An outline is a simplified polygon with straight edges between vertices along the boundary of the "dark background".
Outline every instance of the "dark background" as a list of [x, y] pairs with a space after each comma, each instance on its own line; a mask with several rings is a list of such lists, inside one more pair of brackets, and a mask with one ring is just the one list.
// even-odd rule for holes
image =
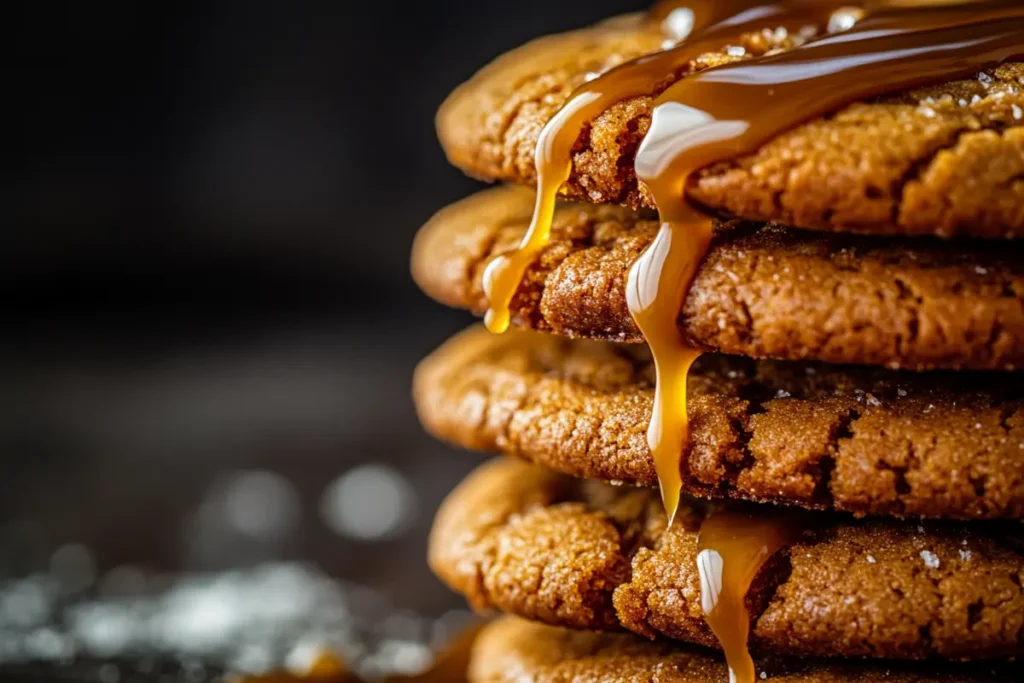
[[[417, 426], [407, 389], [414, 362], [470, 320], [422, 297], [406, 273], [412, 235], [434, 211], [480, 187], [447, 164], [433, 134], [433, 115], [446, 94], [494, 56], [530, 38], [644, 7], [647, 3], [607, 0], [491, 2], [256, 2], [203, 3], [12, 3], [6, 13], [5, 107], [14, 119], [6, 127], [0, 256], [0, 298], [5, 322], [0, 340], [0, 578], [52, 569], [58, 548], [88, 551], [97, 576], [123, 564], [151, 570], [213, 570], [277, 559], [311, 559], [328, 573], [378, 588], [400, 605], [430, 616], [462, 603], [428, 575], [423, 557], [430, 520], [441, 497], [479, 460], [430, 441]], [[341, 475], [366, 463], [385, 463], [408, 488], [401, 522], [382, 538], [362, 540], [331, 530], [322, 513], [323, 492]], [[259, 516], [262, 486], [288, 503], [285, 521], [269, 519], [270, 533], [219, 519], [239, 480], [251, 485], [241, 496]]]

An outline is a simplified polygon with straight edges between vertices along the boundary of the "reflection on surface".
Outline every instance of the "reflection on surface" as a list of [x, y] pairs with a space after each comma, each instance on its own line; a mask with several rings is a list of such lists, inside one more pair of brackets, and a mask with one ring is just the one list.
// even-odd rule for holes
[[20, 680], [29, 672], [48, 672], [65, 680], [157, 680], [165, 672], [202, 679], [224, 671], [260, 673], [284, 666], [301, 672], [317, 653], [334, 652], [365, 680], [421, 670], [468, 618], [460, 600], [434, 580], [425, 563], [427, 530], [436, 505], [478, 458], [439, 446], [420, 431], [408, 396], [413, 363], [451, 329], [422, 324], [423, 338], [384, 344], [380, 340], [401, 338], [385, 323], [365, 322], [355, 331], [320, 322], [288, 327], [270, 320], [267, 330], [133, 348], [124, 354], [114, 333], [87, 344], [0, 347], [0, 369], [20, 400], [6, 404], [0, 423], [8, 448], [0, 464], [5, 496], [0, 497], [0, 679]]
[[[465, 682], [473, 645], [482, 627], [477, 624], [464, 629], [439, 651], [427, 667], [416, 673], [396, 672], [384, 675], [381, 683], [461, 683]], [[310, 665], [297, 668], [291, 665], [288, 671], [276, 671], [266, 675], [251, 677], [238, 677], [231, 683], [314, 683], [319, 682], [360, 683], [359, 677], [348, 668], [343, 660], [333, 654], [321, 652], [315, 657]], [[299, 671], [306, 673], [293, 673]]]
[[43, 664], [59, 669], [81, 661], [112, 662], [142, 673], [168, 661], [196, 674], [196, 681], [222, 671], [259, 674], [282, 668], [295, 672], [326, 671], [329, 661], [346, 662], [346, 669], [370, 680], [397, 674], [412, 676], [431, 667], [435, 651], [447, 645], [471, 619], [467, 612], [454, 610], [432, 620], [399, 608], [374, 590], [330, 578], [312, 566], [281, 562], [242, 570], [171, 577], [131, 573], [132, 593], [126, 593], [126, 569], [114, 569], [94, 588], [82, 590], [63, 583], [56, 574], [41, 574], [0, 584], [0, 660], [5, 668]]
[[393, 536], [409, 524], [415, 509], [417, 495], [415, 489], [398, 470], [384, 464], [373, 463], [358, 466], [335, 479], [324, 492], [320, 502], [320, 513], [325, 523], [340, 536], [363, 540], [378, 540]]

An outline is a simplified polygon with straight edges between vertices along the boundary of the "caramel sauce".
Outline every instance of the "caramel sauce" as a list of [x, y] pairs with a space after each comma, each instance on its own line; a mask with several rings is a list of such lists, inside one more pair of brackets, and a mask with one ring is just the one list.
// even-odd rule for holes
[[701, 587], [701, 603], [706, 621], [724, 649], [730, 673], [730, 683], [754, 683], [756, 676], [755, 667], [747, 646], [751, 618], [746, 605], [747, 592], [760, 570], [775, 553], [791, 544], [798, 537], [800, 529], [794, 520], [774, 511], [745, 512], [740, 510], [721, 509], [714, 511], [704, 520], [699, 531], [697, 563]]
[[[861, 2], [820, 0], [778, 0], [773, 3], [703, 0], [660, 2], [650, 17], [661, 22], [677, 9], [689, 10], [675, 47], [622, 64], [578, 88], [540, 134], [535, 153], [538, 182], [534, 217], [518, 250], [494, 259], [485, 271], [484, 284], [489, 302], [486, 324], [495, 333], [508, 328], [510, 303], [526, 269], [548, 241], [557, 194], [571, 174], [573, 148], [586, 125], [614, 104], [632, 97], [661, 93], [655, 102], [650, 127], [637, 153], [634, 170], [652, 198], [662, 220], [658, 235], [630, 269], [626, 292], [629, 310], [651, 349], [656, 369], [656, 389], [648, 436], [670, 525], [682, 491], [681, 460], [689, 446], [686, 400], [688, 370], [700, 352], [689, 344], [677, 323], [686, 294], [712, 238], [712, 218], [686, 200], [686, 188], [694, 172], [751, 152], [781, 133], [806, 121], [869, 97], [968, 76], [1024, 54], [1024, 4], [1017, 0], [865, 0]], [[713, 513], [700, 529], [698, 561], [706, 620], [725, 650], [732, 682], [753, 683], [756, 674], [747, 646], [750, 618], [744, 601], [751, 583], [766, 561], [794, 538], [793, 524], [771, 513], [749, 514], [727, 510]], [[702, 54], [718, 50], [755, 30], [785, 28], [790, 32], [809, 25], [834, 32], [787, 51], [686, 74], [687, 65]]]
[[[617, 102], [651, 93], [653, 86], [681, 73], [691, 61], [703, 54], [714, 51], [752, 31], [771, 25], [795, 30], [809, 24], [823, 24], [834, 10], [847, 5], [849, 1], [831, 0], [780, 0], [771, 5], [755, 0], [692, 0], [684, 6], [692, 11], [693, 17], [688, 39], [673, 48], [637, 59], [614, 68], [576, 89], [559, 111], [545, 126], [539, 136], [535, 151], [535, 164], [538, 178], [535, 210], [531, 223], [517, 251], [496, 257], [485, 270], [483, 282], [489, 305], [485, 320], [488, 329], [496, 333], [504, 332], [510, 322], [510, 303], [526, 269], [549, 240], [551, 224], [559, 189], [568, 179], [572, 169], [571, 152], [583, 129], [588, 123]], [[683, 3], [668, 3], [654, 7], [652, 18], [665, 16]]]
[[[869, 0], [853, 15], [846, 14], [852, 28], [814, 40], [792, 50], [704, 70], [676, 80], [656, 100], [649, 130], [636, 156], [636, 174], [651, 194], [663, 223], [657, 237], [630, 270], [626, 298], [636, 323], [651, 348], [657, 370], [656, 396], [648, 436], [667, 513], [673, 519], [682, 486], [680, 459], [689, 446], [686, 413], [686, 373], [700, 352], [688, 345], [676, 322], [687, 291], [712, 235], [711, 219], [684, 199], [687, 182], [695, 171], [752, 151], [785, 130], [859, 99], [969, 75], [1023, 53], [1024, 7], [1014, 0], [951, 1]], [[536, 150], [538, 189], [533, 220], [518, 250], [494, 259], [485, 272], [484, 285], [490, 305], [485, 322], [492, 331], [501, 332], [509, 326], [509, 304], [528, 265], [548, 242], [557, 193], [571, 173], [571, 150], [586, 124], [616, 102], [657, 90], [659, 85], [675, 80], [695, 57], [721, 47], [756, 29], [828, 24], [836, 11], [851, 4], [844, 0], [781, 0], [768, 4], [746, 1], [693, 0], [685, 5], [694, 16], [687, 38], [676, 47], [620, 65], [579, 88], [540, 133]], [[655, 18], [684, 5], [674, 2], [656, 6]]]
[[657, 238], [631, 268], [627, 294], [630, 311], [651, 349], [658, 381], [648, 437], [668, 515], [673, 517], [681, 485], [680, 458], [689, 446], [685, 407], [686, 372], [698, 352], [688, 346], [676, 322], [687, 290], [708, 245], [712, 230], [712, 218], [686, 201], [685, 190], [691, 175], [700, 169], [753, 151], [785, 130], [852, 102], [887, 92], [970, 75], [1024, 53], [1024, 7], [1008, 1], [928, 9], [896, 9], [867, 13], [854, 27], [786, 52], [698, 72], [673, 84], [656, 101], [649, 130], [636, 154], [636, 174], [650, 192], [662, 222]]
[[[1024, 4], [1018, 0], [867, 0], [861, 2], [820, 0], [777, 0], [773, 3], [703, 0], [659, 2], [650, 18], [662, 22], [679, 9], [690, 11], [674, 28], [681, 43], [669, 49], [622, 64], [578, 88], [540, 134], [535, 153], [538, 182], [534, 217], [518, 250], [494, 259], [485, 271], [484, 284], [490, 305], [485, 323], [494, 333], [507, 329], [510, 303], [528, 266], [548, 242], [558, 191], [571, 175], [573, 148], [586, 125], [618, 101], [662, 91], [655, 102], [650, 127], [637, 153], [634, 170], [652, 198], [661, 222], [659, 233], [629, 271], [626, 294], [629, 309], [652, 352], [656, 370], [655, 398], [647, 436], [669, 521], [674, 519], [682, 490], [681, 459], [690, 446], [686, 404], [688, 370], [700, 352], [689, 344], [677, 323], [688, 289], [709, 245], [713, 230], [711, 217], [687, 201], [686, 188], [693, 174], [707, 167], [752, 152], [782, 132], [851, 103], [874, 96], [968, 76], [1024, 54]], [[732, 683], [754, 683], [755, 669], [747, 648], [750, 617], [745, 606], [748, 589], [767, 559], [794, 540], [795, 524], [773, 512], [748, 513], [723, 509], [711, 514], [700, 527], [698, 564], [705, 618], [725, 651]], [[787, 51], [686, 74], [687, 65], [702, 54], [718, 50], [755, 30], [785, 28], [790, 32], [809, 25], [834, 32]]]

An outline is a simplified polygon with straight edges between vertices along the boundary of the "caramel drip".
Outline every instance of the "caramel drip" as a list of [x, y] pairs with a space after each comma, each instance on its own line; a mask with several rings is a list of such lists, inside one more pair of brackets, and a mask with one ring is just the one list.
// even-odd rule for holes
[[653, 86], [681, 73], [696, 58], [739, 40], [743, 35], [770, 25], [795, 30], [809, 24], [824, 25], [834, 10], [847, 5], [849, 0], [780, 0], [772, 4], [749, 0], [693, 0], [685, 5], [694, 13], [688, 39], [673, 48], [637, 59], [614, 68], [576, 89], [559, 111], [545, 126], [539, 136], [535, 151], [535, 164], [538, 176], [536, 202], [531, 223], [518, 249], [493, 259], [484, 272], [483, 283], [489, 306], [485, 319], [488, 329], [497, 333], [505, 331], [510, 323], [510, 304], [526, 269], [548, 242], [558, 191], [569, 178], [572, 166], [571, 153], [584, 127], [611, 106], [629, 98], [650, 94]]
[[[688, 180], [699, 169], [750, 152], [794, 125], [870, 96], [969, 75], [1024, 53], [1024, 8], [1004, 1], [934, 8], [929, 11], [883, 10], [865, 15], [851, 30], [818, 40], [788, 52], [696, 73], [670, 87], [656, 101], [649, 130], [636, 156], [636, 174], [651, 193], [662, 222], [657, 238], [631, 268], [627, 297], [632, 315], [650, 345], [657, 371], [655, 406], [648, 434], [667, 512], [673, 516], [681, 487], [680, 458], [687, 448], [686, 372], [696, 354], [683, 337], [677, 322], [686, 292], [710, 240], [712, 221], [684, 198]], [[750, 619], [745, 606], [746, 590], [767, 558], [790, 541], [789, 526], [769, 517], [720, 512], [709, 517], [700, 530], [698, 563], [702, 586], [702, 603], [709, 625], [724, 649], [733, 683], [754, 683], [756, 673], [746, 645]]]
[[[888, 92], [969, 75], [1021, 54], [1024, 9], [1014, 0], [987, 0], [953, 3], [949, 0], [932, 0], [927, 5], [909, 0], [867, 0], [852, 29], [812, 41], [794, 50], [697, 72], [674, 82], [656, 101], [649, 130], [636, 156], [636, 174], [650, 193], [662, 219], [658, 235], [630, 271], [626, 295], [631, 314], [651, 348], [656, 367], [656, 393], [648, 437], [668, 515], [674, 518], [682, 484], [680, 459], [687, 449], [686, 373], [700, 352], [688, 345], [676, 322], [688, 289], [712, 236], [711, 218], [688, 204], [684, 193], [691, 174], [703, 168], [752, 151], [785, 130], [854, 101]], [[676, 47], [626, 63], [581, 86], [541, 132], [536, 151], [538, 190], [533, 220], [518, 250], [490, 262], [483, 280], [490, 303], [486, 321], [491, 331], [503, 331], [509, 325], [509, 305], [527, 267], [548, 241], [557, 192], [571, 173], [571, 151], [585, 125], [619, 100], [648, 93], [682, 74], [691, 60], [758, 28], [821, 25], [846, 1], [789, 0], [766, 5], [753, 2], [699, 2], [687, 4], [694, 16], [689, 38]]]
[[713, 231], [711, 219], [679, 201], [675, 212], [663, 214], [663, 222], [654, 240], [630, 269], [626, 291], [627, 303], [632, 316], [650, 346], [656, 376], [655, 395], [647, 436], [648, 445], [652, 453], [663, 503], [671, 526], [678, 508], [682, 488], [681, 457], [689, 442], [689, 428], [686, 408], [688, 371], [701, 352], [686, 341], [677, 321], [687, 291], [710, 243]]
[[746, 604], [748, 590], [761, 569], [774, 554], [797, 539], [800, 529], [793, 519], [771, 510], [752, 512], [724, 509], [712, 512], [704, 521], [699, 531], [697, 563], [701, 587], [701, 603], [706, 622], [722, 645], [730, 671], [730, 683], [754, 683], [756, 668], [747, 648], [750, 625], [750, 617]]
[[[712, 237], [712, 219], [686, 200], [686, 188], [694, 172], [753, 151], [786, 130], [848, 104], [877, 95], [968, 76], [1024, 54], [1024, 4], [1017, 0], [868, 0], [858, 3], [805, 0], [770, 4], [692, 0], [684, 5], [693, 14], [686, 40], [674, 48], [626, 63], [581, 86], [542, 131], [535, 151], [539, 190], [532, 223], [518, 251], [494, 259], [485, 272], [485, 288], [489, 299], [488, 328], [502, 332], [509, 324], [509, 304], [528, 265], [548, 241], [557, 192], [570, 176], [572, 151], [585, 125], [618, 101], [651, 93], [674, 81], [656, 100], [650, 126], [636, 156], [635, 173], [651, 195], [662, 222], [658, 234], [630, 270], [626, 293], [629, 310], [651, 349], [656, 369], [655, 399], [647, 435], [670, 524], [674, 518], [682, 488], [682, 458], [689, 445], [686, 399], [688, 369], [701, 352], [689, 345], [677, 322], [686, 294]], [[706, 519], [699, 537], [702, 602], [708, 623], [725, 649], [732, 682], [754, 682], [754, 666], [746, 647], [750, 618], [745, 605], [746, 592], [765, 561], [792, 540], [792, 525], [777, 517], [720, 511]], [[685, 75], [690, 61], [759, 28], [801, 28], [809, 23], [841, 30], [788, 51]], [[658, 5], [653, 18], [664, 18], [681, 4], [675, 2]], [[833, 25], [833, 10], [853, 4], [859, 7]]]
[[681, 486], [680, 459], [688, 445], [685, 374], [697, 353], [685, 341], [676, 322], [687, 290], [711, 238], [712, 219], [688, 203], [684, 192], [691, 175], [702, 168], [753, 151], [786, 129], [855, 101], [882, 93], [972, 74], [1024, 52], [1024, 9], [1003, 1], [930, 10], [885, 10], [865, 17], [851, 30], [826, 37], [787, 52], [695, 73], [671, 86], [656, 100], [650, 128], [636, 156], [636, 174], [650, 192], [662, 220], [658, 236], [632, 267], [626, 295], [630, 310], [652, 351], [658, 381], [648, 437], [667, 513], [674, 516]]

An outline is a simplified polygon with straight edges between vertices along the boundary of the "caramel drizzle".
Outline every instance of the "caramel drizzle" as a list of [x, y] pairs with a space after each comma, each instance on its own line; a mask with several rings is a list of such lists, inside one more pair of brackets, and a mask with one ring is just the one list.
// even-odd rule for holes
[[[484, 320], [491, 332], [505, 332], [510, 322], [510, 303], [527, 268], [548, 241], [558, 192], [571, 173], [571, 152], [584, 126], [617, 102], [650, 93], [652, 85], [682, 73], [693, 60], [766, 25], [766, 21], [789, 30], [826, 23], [834, 10], [847, 5], [846, 0], [783, 0], [769, 5], [750, 0], [695, 0], [687, 5], [694, 15], [688, 39], [671, 49], [628, 62], [579, 87], [540, 133], [534, 156], [538, 177], [535, 209], [531, 223], [517, 251], [494, 258], [484, 272], [483, 283], [490, 304]], [[648, 250], [648, 272], [664, 272], [660, 282], [674, 282], [673, 291], [657, 296], [662, 287], [649, 276], [639, 279], [639, 270], [632, 269], [627, 287], [627, 298], [631, 313], [647, 339], [672, 339], [672, 343], [652, 345], [656, 371], [656, 398], [648, 431], [648, 442], [653, 454], [663, 502], [671, 524], [679, 504], [682, 484], [679, 459], [689, 439], [686, 417], [686, 380], [690, 366], [702, 352], [689, 346], [682, 337], [674, 317], [669, 321], [661, 311], [675, 306], [676, 313], [681, 308], [685, 292], [712, 238], [710, 223], [700, 219], [693, 223], [692, 230], [661, 236]], [[656, 6], [653, 17], [666, 16], [675, 6]], [[688, 252], [693, 258], [673, 256]]]
[[[505, 332], [510, 323], [510, 303], [526, 269], [548, 242], [558, 191], [569, 178], [572, 166], [571, 151], [585, 125], [615, 104], [630, 98], [650, 94], [652, 86], [681, 73], [695, 59], [772, 22], [788, 29], [797, 29], [808, 24], [822, 24], [835, 9], [849, 4], [841, 0], [783, 0], [769, 5], [753, 0], [692, 0], [684, 5], [694, 13], [688, 39], [668, 50], [641, 57], [612, 69], [575, 90], [559, 111], [545, 126], [539, 136], [535, 150], [537, 177], [536, 204], [530, 226], [517, 250], [497, 257], [487, 266], [482, 282], [490, 304], [484, 322], [493, 333]], [[661, 3], [652, 10], [652, 18], [660, 20], [684, 3]]]
[[657, 370], [655, 405], [648, 435], [667, 511], [673, 516], [682, 483], [679, 459], [689, 445], [685, 414], [686, 372], [698, 352], [686, 343], [677, 321], [686, 293], [713, 233], [711, 218], [685, 200], [685, 189], [692, 174], [706, 166], [752, 152], [783, 131], [849, 103], [875, 95], [972, 74], [1021, 53], [1024, 42], [1024, 9], [993, 2], [996, 6], [983, 21], [972, 20], [981, 8], [957, 6], [925, 13], [918, 10], [891, 10], [868, 15], [851, 29], [780, 54], [699, 72], [672, 85], [655, 102], [651, 126], [636, 156], [636, 174], [650, 192], [662, 222], [658, 236], [632, 267], [626, 297], [635, 321], [650, 346]]
[[706, 622], [721, 644], [729, 666], [730, 683], [750, 683], [755, 681], [755, 667], [747, 646], [750, 626], [750, 617], [746, 604], [747, 592], [761, 569], [774, 554], [797, 539], [800, 529], [794, 520], [774, 511], [743, 512], [738, 510], [723, 509], [714, 511], [704, 520], [699, 531], [697, 564], [701, 588], [701, 603]]
[[[750, 0], [695, 0], [686, 5], [694, 14], [689, 39], [670, 49], [628, 62], [579, 87], [540, 133], [534, 156], [538, 177], [536, 202], [532, 221], [517, 251], [496, 257], [486, 268], [482, 282], [490, 304], [484, 322], [492, 332], [501, 333], [509, 326], [511, 301], [525, 271], [548, 241], [558, 192], [571, 173], [571, 152], [584, 126], [617, 102], [650, 93], [652, 85], [682, 73], [693, 60], [766, 25], [766, 21], [793, 31], [809, 24], [826, 24], [833, 11], [848, 4], [843, 0], [785, 0], [769, 5]], [[712, 236], [710, 224], [698, 219], [691, 230], [677, 235], [674, 241], [667, 234], [649, 248], [651, 267], [680, 283], [675, 292], [662, 295], [663, 306], [656, 306], [658, 286], [642, 285], [633, 268], [627, 287], [628, 306], [642, 332], [664, 339], [675, 339], [673, 344], [659, 344], [655, 358], [657, 395], [648, 432], [648, 442], [653, 454], [663, 502], [671, 522], [679, 505], [682, 483], [679, 460], [689, 437], [686, 416], [686, 376], [701, 352], [684, 343], [675, 320], [664, 320], [658, 311], [676, 304], [678, 312], [689, 284]], [[653, 9], [652, 16], [659, 20], [678, 7], [679, 3], [663, 3]], [[694, 259], [667, 259], [669, 252], [694, 254]]]
[[[650, 347], [656, 366], [656, 390], [648, 437], [669, 522], [674, 518], [682, 488], [681, 460], [689, 445], [685, 385], [689, 368], [701, 352], [690, 345], [677, 324], [685, 296], [712, 237], [712, 218], [686, 201], [685, 192], [692, 175], [704, 167], [752, 152], [784, 131], [853, 102], [881, 94], [967, 76], [1024, 55], [1024, 8], [1018, 0], [928, 0], [865, 0], [856, 14], [853, 27], [785, 52], [697, 72], [670, 85], [656, 100], [650, 127], [636, 156], [635, 173], [651, 194], [662, 223], [657, 236], [629, 271], [626, 294], [631, 314]], [[526, 268], [547, 243], [558, 189], [570, 178], [572, 149], [585, 125], [618, 101], [650, 93], [683, 74], [688, 62], [763, 26], [799, 28], [809, 23], [822, 27], [845, 2], [783, 1], [764, 7], [755, 2], [700, 1], [687, 3], [694, 15], [688, 38], [677, 47], [621, 65], [578, 89], [540, 134], [536, 151], [538, 191], [533, 221], [518, 251], [494, 259], [484, 275], [490, 306], [486, 322], [492, 331], [502, 331], [509, 325], [509, 305]], [[756, 674], [747, 647], [750, 618], [745, 605], [746, 593], [761, 567], [776, 552], [793, 541], [793, 526], [774, 515], [718, 511], [705, 520], [700, 532], [698, 562], [706, 620], [725, 650], [732, 682], [753, 683]], [[664, 17], [681, 3], [664, 3], [656, 10]]]
[[[852, 29], [815, 40], [793, 50], [697, 72], [674, 82], [656, 101], [649, 130], [636, 156], [636, 174], [649, 190], [663, 222], [657, 237], [631, 268], [626, 295], [632, 316], [651, 348], [656, 367], [656, 393], [648, 437], [666, 510], [671, 521], [677, 508], [682, 485], [681, 462], [689, 441], [686, 407], [686, 373], [701, 352], [689, 345], [676, 322], [688, 288], [711, 239], [711, 218], [685, 201], [685, 188], [694, 171], [753, 151], [788, 128], [867, 97], [969, 75], [1021, 55], [1023, 6], [1013, 0], [985, 0], [952, 4], [947, 0], [933, 0], [927, 5], [908, 5], [907, 0], [868, 1]], [[484, 284], [489, 301], [487, 327], [500, 333], [509, 325], [509, 304], [527, 267], [548, 241], [557, 192], [571, 174], [571, 150], [586, 123], [620, 100], [647, 93], [681, 73], [692, 59], [766, 25], [793, 27], [826, 23], [832, 11], [846, 2], [783, 0], [765, 7], [755, 2], [710, 2], [693, 2], [694, 24], [688, 39], [675, 48], [623, 64], [578, 89], [540, 135], [536, 152], [538, 191], [534, 217], [518, 251], [495, 258], [485, 271]]]

